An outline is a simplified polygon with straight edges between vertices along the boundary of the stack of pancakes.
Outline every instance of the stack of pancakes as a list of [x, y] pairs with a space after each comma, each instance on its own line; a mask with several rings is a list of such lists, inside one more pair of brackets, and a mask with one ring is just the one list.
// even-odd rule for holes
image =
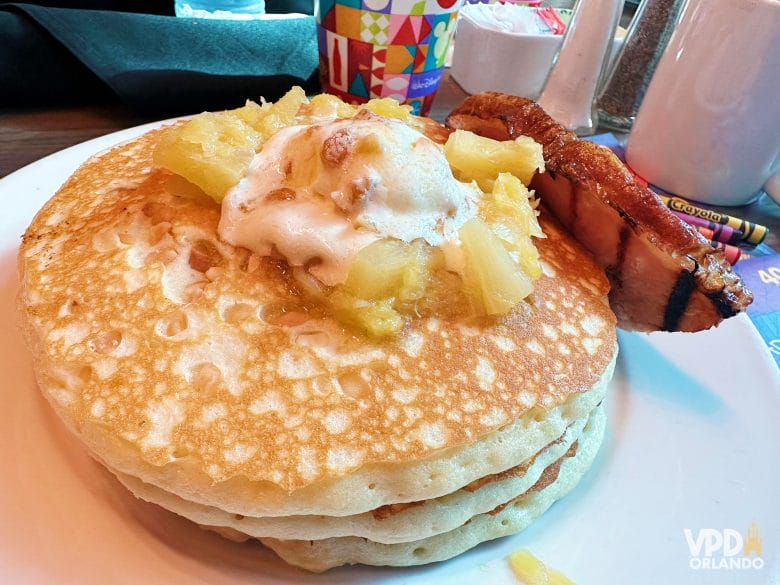
[[537, 240], [544, 272], [530, 297], [499, 323], [429, 318], [414, 319], [399, 336], [377, 343], [355, 335], [293, 297], [285, 267], [218, 240], [219, 207], [207, 198], [184, 197], [173, 188], [170, 173], [153, 166], [150, 155], [161, 134], [157, 130], [85, 163], [39, 213], [25, 235], [20, 253], [22, 319], [41, 388], [55, 410], [88, 450], [136, 495], [233, 538], [256, 537], [290, 563], [318, 572], [341, 564], [412, 565], [447, 559], [481, 542], [521, 530], [574, 486], [592, 461], [603, 437], [604, 416], [601, 404], [616, 356], [615, 318], [605, 301], [609, 284], [591, 257], [547, 216], [539, 218], [547, 238]]

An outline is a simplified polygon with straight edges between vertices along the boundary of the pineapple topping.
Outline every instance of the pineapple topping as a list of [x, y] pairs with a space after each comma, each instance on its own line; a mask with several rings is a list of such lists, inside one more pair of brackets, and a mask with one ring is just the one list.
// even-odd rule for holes
[[297, 290], [307, 301], [323, 307], [336, 319], [377, 339], [398, 332], [412, 316], [470, 314], [486, 317], [503, 316], [529, 295], [541, 271], [532, 237], [543, 237], [527, 185], [536, 170], [543, 170], [540, 145], [527, 138], [503, 143], [460, 131], [454, 132], [443, 148], [418, 131], [423, 125], [404, 107], [389, 99], [373, 100], [358, 109], [326, 94], [308, 101], [298, 87], [274, 104], [248, 104], [234, 111], [202, 114], [169, 130], [154, 153], [155, 163], [173, 172], [191, 187], [176, 193], [190, 197], [189, 190], [201, 191], [223, 206], [218, 235], [229, 244], [248, 248], [259, 255], [281, 257], [288, 265]]

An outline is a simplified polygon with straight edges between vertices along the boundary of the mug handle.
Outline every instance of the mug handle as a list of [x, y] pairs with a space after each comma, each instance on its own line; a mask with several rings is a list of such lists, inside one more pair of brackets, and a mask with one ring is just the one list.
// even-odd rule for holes
[[773, 199], [776, 203], [780, 205], [780, 169], [773, 174], [769, 177], [763, 186], [763, 189], [771, 199]]

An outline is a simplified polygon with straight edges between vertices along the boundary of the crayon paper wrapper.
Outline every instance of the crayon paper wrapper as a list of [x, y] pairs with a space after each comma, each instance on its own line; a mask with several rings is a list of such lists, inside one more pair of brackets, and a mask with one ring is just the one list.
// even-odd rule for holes
[[320, 72], [323, 91], [334, 94], [351, 103], [363, 103], [372, 98], [390, 97], [412, 106], [414, 113], [423, 115], [428, 112], [441, 78], [447, 53], [454, 31], [458, 11], [464, 0], [315, 0], [315, 16], [317, 20]]

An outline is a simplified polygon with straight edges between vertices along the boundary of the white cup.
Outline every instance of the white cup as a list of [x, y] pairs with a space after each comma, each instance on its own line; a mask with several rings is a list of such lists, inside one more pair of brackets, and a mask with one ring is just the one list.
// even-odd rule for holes
[[626, 154], [629, 165], [646, 180], [677, 195], [715, 205], [743, 205], [756, 198], [763, 187], [776, 202], [780, 200], [780, 0], [689, 0], [653, 77], [629, 137]]

